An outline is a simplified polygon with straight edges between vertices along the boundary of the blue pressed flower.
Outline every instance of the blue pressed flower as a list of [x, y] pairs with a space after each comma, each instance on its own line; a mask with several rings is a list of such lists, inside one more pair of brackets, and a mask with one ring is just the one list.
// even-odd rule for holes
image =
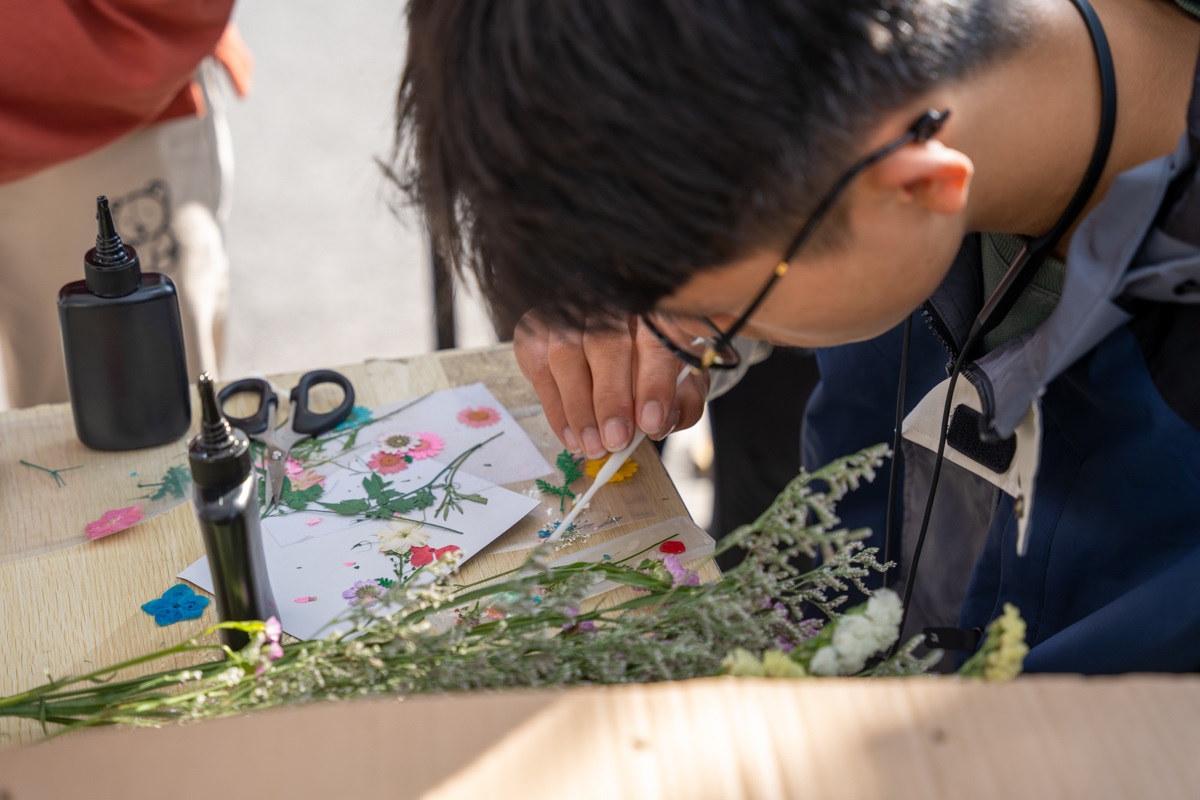
[[348, 430], [371, 420], [371, 410], [363, 406], [354, 406], [349, 415], [345, 420], [336, 426], [333, 430], [338, 432]]
[[210, 601], [207, 597], [196, 595], [188, 585], [178, 584], [167, 590], [160, 598], [152, 600], [141, 606], [143, 611], [153, 616], [158, 625], [164, 626], [184, 620], [199, 618]]

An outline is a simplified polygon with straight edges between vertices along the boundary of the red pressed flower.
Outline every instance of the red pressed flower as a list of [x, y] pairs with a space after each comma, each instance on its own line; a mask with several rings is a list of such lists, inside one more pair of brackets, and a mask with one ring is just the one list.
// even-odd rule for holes
[[686, 546], [683, 542], [675, 540], [671, 540], [661, 544], [659, 550], [661, 553], [671, 555], [680, 555], [686, 551]]
[[448, 545], [434, 550], [433, 556], [434, 560], [439, 560], [445, 553], [460, 551], [460, 547], [456, 545]]
[[426, 546], [415, 546], [410, 548], [410, 564], [414, 567], [420, 567], [430, 564], [436, 558], [435, 551], [432, 547]]

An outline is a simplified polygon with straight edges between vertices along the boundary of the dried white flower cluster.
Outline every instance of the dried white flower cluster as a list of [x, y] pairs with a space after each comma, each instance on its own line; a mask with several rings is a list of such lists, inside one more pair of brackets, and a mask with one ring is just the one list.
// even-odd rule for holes
[[812, 657], [808, 668], [813, 674], [822, 676], [851, 675], [861, 672], [871, 657], [888, 648], [897, 640], [902, 616], [901, 600], [895, 592], [886, 589], [880, 591], [861, 607], [861, 613], [848, 612], [830, 625], [833, 629], [829, 644], [820, 647]]

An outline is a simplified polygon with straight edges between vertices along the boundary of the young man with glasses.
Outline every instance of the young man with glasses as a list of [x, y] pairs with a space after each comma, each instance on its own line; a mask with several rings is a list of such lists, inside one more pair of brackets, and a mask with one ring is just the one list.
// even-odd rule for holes
[[[841, 509], [846, 523], [869, 525], [911, 584], [909, 631], [944, 627], [940, 642], [972, 647], [972, 634], [1013, 601], [1029, 620], [1031, 669], [1098, 672], [1200, 669], [1200, 605], [1189, 601], [1200, 552], [1200, 389], [1195, 374], [1200, 331], [1200, 202], [1193, 161], [1200, 155], [1200, 96], [1195, 96], [1200, 4], [1179, 0], [907, 0], [508, 2], [413, 0], [398, 131], [410, 157], [401, 172], [450, 258], [473, 269], [493, 299], [523, 313], [516, 354], [566, 447], [594, 456], [623, 447], [638, 427], [656, 438], [695, 421], [712, 386], [760, 354], [763, 341], [820, 349], [822, 384], [808, 405], [804, 444], [809, 467], [893, 436], [898, 392], [904, 420], [903, 468], [889, 518], [886, 480], [857, 493]], [[681, 367], [693, 373], [675, 390]]]

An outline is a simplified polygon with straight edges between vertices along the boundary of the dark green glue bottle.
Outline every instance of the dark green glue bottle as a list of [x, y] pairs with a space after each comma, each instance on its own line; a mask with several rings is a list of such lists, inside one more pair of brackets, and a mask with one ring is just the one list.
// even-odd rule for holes
[[58, 304], [70, 398], [78, 439], [90, 448], [109, 451], [152, 447], [180, 439], [190, 427], [191, 414], [187, 367], [177, 292], [171, 278], [158, 273], [141, 271], [136, 249], [120, 242], [106, 196], [97, 197], [98, 234], [95, 246], [84, 255], [84, 280], [69, 283], [59, 291]]

